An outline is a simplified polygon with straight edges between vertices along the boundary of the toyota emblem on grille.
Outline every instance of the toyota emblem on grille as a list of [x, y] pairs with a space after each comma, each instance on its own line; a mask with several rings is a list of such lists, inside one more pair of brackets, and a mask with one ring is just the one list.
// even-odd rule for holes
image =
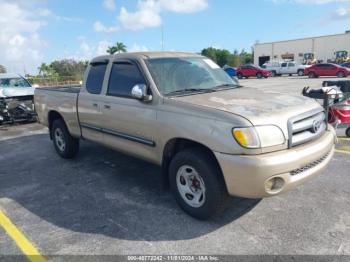
[[313, 133], [317, 133], [318, 132], [320, 128], [322, 123], [320, 122], [322, 121], [318, 121], [316, 119], [313, 123], [312, 130]]

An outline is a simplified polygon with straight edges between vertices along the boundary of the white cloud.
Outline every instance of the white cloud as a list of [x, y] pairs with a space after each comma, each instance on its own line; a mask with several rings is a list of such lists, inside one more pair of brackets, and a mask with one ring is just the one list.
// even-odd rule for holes
[[334, 20], [341, 20], [350, 19], [350, 8], [347, 8], [341, 7], [331, 14], [331, 18]]
[[126, 10], [126, 8], [122, 7], [120, 11], [120, 13], [118, 19], [124, 28], [130, 30], [135, 30], [133, 31], [140, 30], [146, 28], [152, 27], [156, 27], [160, 26], [162, 21], [160, 16], [158, 12], [151, 8], [147, 9], [149, 8], [139, 9], [138, 11], [131, 13]]
[[129, 49], [128, 47], [128, 52], [146, 52], [150, 50], [145, 46], [143, 45], [139, 45], [135, 43], [136, 44], [133, 44]]
[[118, 18], [119, 21], [123, 27], [128, 30], [134, 30], [134, 31], [152, 27], [157, 27], [162, 24], [161, 13], [164, 11], [180, 13], [192, 13], [202, 11], [208, 7], [208, 0], [139, 0], [137, 6], [136, 11], [130, 12], [124, 7], [121, 8]]
[[107, 27], [100, 22], [101, 21], [96, 21], [93, 26], [94, 31], [96, 32], [113, 33], [117, 32], [119, 30], [117, 26], [111, 27]]
[[112, 43], [108, 41], [104, 40], [103, 40], [99, 42], [96, 49], [95, 54], [98, 56], [107, 54], [106, 49], [107, 51], [108, 47], [112, 45]]
[[208, 7], [208, 3], [207, 0], [159, 0], [161, 7], [165, 10], [180, 13], [190, 13], [202, 11]]
[[77, 39], [79, 43], [79, 49], [74, 52], [71, 52], [67, 50], [64, 52], [63, 57], [57, 57], [57, 59], [65, 59], [86, 60], [90, 60], [95, 57], [98, 56], [107, 54], [106, 49], [107, 51], [108, 47], [112, 45], [112, 43], [106, 40], [99, 41], [97, 44], [90, 44], [84, 36], [81, 36], [77, 38]]
[[116, 5], [114, 0], [104, 0], [103, 3], [104, 8], [108, 9], [106, 10], [114, 11], [116, 9]]
[[37, 1], [18, 1], [0, 0], [0, 8], [2, 15], [0, 17], [0, 50], [1, 64], [5, 65], [9, 71], [21, 73], [25, 70], [32, 73], [37, 71], [37, 67], [41, 62], [43, 55], [43, 50], [47, 45], [45, 41], [40, 37], [39, 32], [40, 28], [47, 24], [32, 11]]

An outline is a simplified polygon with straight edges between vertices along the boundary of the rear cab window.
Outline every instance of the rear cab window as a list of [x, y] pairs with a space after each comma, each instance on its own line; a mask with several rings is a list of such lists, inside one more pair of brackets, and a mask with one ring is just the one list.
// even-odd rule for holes
[[100, 94], [102, 89], [104, 79], [108, 62], [99, 62], [95, 63], [91, 63], [91, 66], [88, 75], [86, 83], [86, 89], [89, 93], [94, 94]]

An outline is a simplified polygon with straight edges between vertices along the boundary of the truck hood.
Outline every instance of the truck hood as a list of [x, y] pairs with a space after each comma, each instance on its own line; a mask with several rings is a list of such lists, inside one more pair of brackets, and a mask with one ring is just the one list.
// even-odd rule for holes
[[3, 88], [5, 87], [0, 87], [0, 97], [12, 97], [29, 96], [33, 96], [35, 88], [31, 87], [10, 87]]
[[254, 125], [277, 125], [288, 135], [288, 129], [287, 125], [288, 119], [304, 113], [318, 108], [318, 109], [322, 110], [320, 105], [312, 99], [301, 96], [286, 95], [279, 93], [269, 92], [253, 88], [248, 88], [244, 87], [211, 93], [198, 94], [189, 96], [176, 97], [172, 98], [174, 100], [192, 104], [198, 106], [224, 111], [238, 115], [248, 120]]

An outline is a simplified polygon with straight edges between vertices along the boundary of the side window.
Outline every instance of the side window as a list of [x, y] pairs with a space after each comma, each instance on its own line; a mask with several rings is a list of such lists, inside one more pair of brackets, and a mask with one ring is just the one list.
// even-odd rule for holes
[[290, 63], [289, 62], [288, 67], [295, 67], [295, 64], [294, 63]]
[[96, 64], [92, 64], [87, 78], [86, 87], [87, 91], [92, 94], [100, 94], [102, 89], [103, 82], [107, 66], [107, 63], [94, 63]]
[[287, 67], [287, 63], [283, 63], [282, 62], [281, 67]]
[[127, 62], [121, 62], [119, 63], [114, 63], [112, 69], [109, 81], [107, 94], [111, 96], [131, 97], [131, 91], [133, 87], [137, 84], [146, 84], [145, 80], [137, 66], [131, 63]]

